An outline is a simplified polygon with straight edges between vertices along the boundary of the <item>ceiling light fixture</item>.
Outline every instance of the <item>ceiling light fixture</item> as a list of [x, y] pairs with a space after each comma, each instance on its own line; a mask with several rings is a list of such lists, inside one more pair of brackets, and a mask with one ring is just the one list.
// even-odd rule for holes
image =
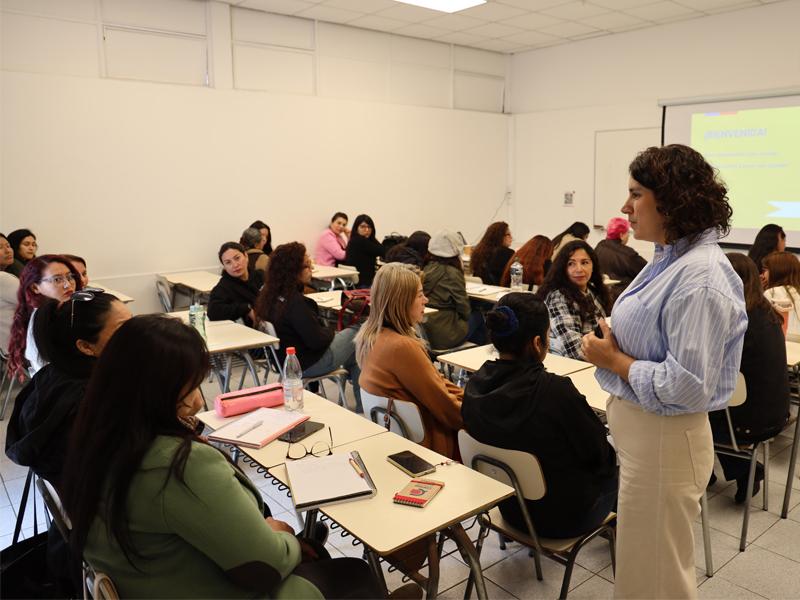
[[486, 0], [394, 0], [402, 3], [430, 9], [447, 13], [453, 13], [486, 3]]

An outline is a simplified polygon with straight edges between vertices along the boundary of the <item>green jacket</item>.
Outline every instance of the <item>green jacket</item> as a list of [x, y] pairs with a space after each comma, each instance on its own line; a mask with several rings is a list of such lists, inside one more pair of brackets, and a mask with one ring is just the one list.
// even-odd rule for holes
[[468, 332], [468, 321], [471, 309], [467, 294], [463, 271], [455, 267], [435, 262], [431, 262], [424, 267], [423, 290], [428, 299], [428, 306], [435, 308], [439, 312], [428, 314], [424, 326], [431, 348], [436, 349], [444, 349], [453, 347], [463, 342]]
[[96, 569], [109, 575], [122, 598], [322, 598], [320, 591], [307, 580], [291, 574], [302, 558], [298, 540], [292, 534], [272, 531], [262, 515], [263, 500], [257, 488], [215, 449], [202, 443], [193, 443], [186, 465], [183, 483], [167, 476], [170, 463], [181, 440], [167, 436], [158, 436], [144, 457], [139, 470], [132, 480], [128, 497], [128, 515], [133, 544], [142, 558], [133, 557], [136, 568], [130, 564], [112, 536], [106, 530], [103, 505], [91, 528], [84, 553], [86, 560]]

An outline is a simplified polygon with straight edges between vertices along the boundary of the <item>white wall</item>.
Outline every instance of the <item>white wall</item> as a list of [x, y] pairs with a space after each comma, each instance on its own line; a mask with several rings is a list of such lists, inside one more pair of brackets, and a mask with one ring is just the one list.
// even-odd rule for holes
[[[304, 82], [304, 61], [290, 68], [275, 59], [277, 45], [246, 42], [270, 58], [263, 64], [251, 55], [237, 72], [235, 31], [252, 40], [253, 32], [231, 24], [228, 5], [191, 2], [184, 0], [134, 3], [129, 0], [4, 0], [2, 86], [0, 231], [29, 226], [39, 236], [40, 252], [71, 252], [87, 257], [92, 279], [135, 297], [136, 313], [157, 309], [152, 273], [217, 266], [216, 249], [257, 218], [271, 224], [276, 243], [298, 239], [312, 245], [334, 211], [372, 214], [380, 236], [395, 230], [458, 228], [470, 239], [478, 236], [505, 193], [509, 116], [496, 112], [453, 110], [455, 85], [447, 90], [447, 103], [441, 103], [441, 78], [418, 76], [429, 71], [455, 82], [466, 66], [491, 85], [461, 94], [461, 104], [487, 108], [487, 89], [495, 90], [506, 59], [499, 55], [436, 44], [436, 51], [450, 61], [449, 67], [431, 65], [426, 42], [313, 22], [313, 94], [307, 90], [249, 91], [235, 88], [245, 68], [252, 76], [267, 65], [277, 69], [278, 78], [245, 77], [251, 84]], [[370, 88], [340, 59], [331, 73], [352, 79], [352, 85], [325, 96], [316, 89], [328, 79], [319, 57], [352, 55], [365, 40], [375, 48], [389, 49], [381, 59], [371, 55], [371, 73], [395, 73]], [[308, 23], [295, 23], [294, 33], [310, 30]], [[151, 53], [167, 52], [169, 60], [158, 62]], [[205, 20], [208, 35], [200, 35], [199, 19]], [[243, 10], [238, 19], [262, 14]]]
[[[594, 187], [594, 133], [601, 130], [660, 127], [661, 113], [656, 100], [783, 88], [800, 85], [800, 37], [796, 34], [800, 17], [800, 0], [790, 1], [530, 52], [513, 56], [511, 70], [511, 109], [513, 114], [513, 157], [516, 237], [520, 240], [538, 232], [552, 236], [577, 219], [591, 224]], [[619, 205], [626, 197], [627, 172], [620, 173]], [[574, 207], [563, 207], [563, 192], [576, 190]]]

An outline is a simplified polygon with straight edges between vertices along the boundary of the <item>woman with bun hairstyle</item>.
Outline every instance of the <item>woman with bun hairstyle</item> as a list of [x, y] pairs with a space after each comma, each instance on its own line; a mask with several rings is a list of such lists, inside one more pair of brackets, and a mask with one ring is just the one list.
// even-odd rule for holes
[[[485, 363], [469, 380], [465, 388], [462, 409], [465, 429], [477, 440], [495, 446], [534, 454], [541, 465], [547, 488], [546, 496], [536, 501], [526, 501], [538, 535], [556, 538], [580, 536], [599, 526], [616, 504], [617, 476], [615, 452], [606, 439], [605, 428], [569, 378], [548, 373], [542, 361], [547, 356], [549, 323], [548, 310], [544, 303], [533, 295], [515, 292], [503, 296], [494, 308], [485, 315], [490, 340], [499, 353], [499, 358]], [[510, 498], [500, 504], [501, 514], [515, 526], [525, 531], [526, 527], [516, 498]]]
[[6, 444], [6, 454], [17, 464], [29, 467], [60, 490], [62, 483], [61, 477], [71, 426], [83, 399], [90, 375], [98, 357], [117, 328], [131, 316], [130, 310], [113, 296], [95, 288], [89, 288], [73, 294], [67, 301], [45, 300], [35, 314], [32, 327], [37, 347], [46, 364], [18, 394], [9, 423]]
[[528, 286], [529, 290], [542, 284], [551, 264], [551, 259], [553, 244], [546, 236], [536, 235], [517, 250], [507, 263], [500, 281], [500, 286], [510, 287], [510, 268], [514, 261], [518, 260], [523, 266], [523, 283]]
[[427, 301], [419, 275], [412, 266], [399, 263], [387, 263], [376, 275], [371, 291], [370, 313], [356, 337], [356, 357], [361, 368], [360, 382], [363, 388], [376, 395], [412, 402], [419, 407], [425, 431], [422, 445], [451, 458], [458, 458], [457, 432], [462, 426], [460, 410], [463, 390], [444, 378], [431, 363], [424, 343], [417, 333], [417, 327], [422, 322]]
[[554, 354], [584, 361], [584, 356], [581, 346], [582, 336], [594, 330], [600, 319], [610, 314], [611, 308], [610, 296], [607, 288], [603, 282], [596, 254], [589, 244], [582, 240], [568, 242], [557, 255], [544, 282], [537, 292], [538, 297], [544, 301], [548, 308], [550, 319], [550, 351]]
[[348, 218], [347, 214], [340, 212], [336, 212], [331, 219], [330, 224], [320, 236], [317, 243], [314, 256], [316, 264], [326, 266], [335, 266], [340, 262], [344, 261], [346, 253], [346, 249], [350, 238], [350, 230], [347, 228]]
[[48, 298], [59, 301], [67, 301], [76, 290], [81, 288], [79, 274], [70, 261], [63, 256], [48, 254], [30, 260], [21, 273], [17, 297], [17, 305], [14, 315], [10, 334], [8, 371], [14, 375], [22, 375], [21, 370], [26, 369], [31, 376], [44, 366], [45, 362], [39, 355], [33, 335], [32, 318], [37, 308]]

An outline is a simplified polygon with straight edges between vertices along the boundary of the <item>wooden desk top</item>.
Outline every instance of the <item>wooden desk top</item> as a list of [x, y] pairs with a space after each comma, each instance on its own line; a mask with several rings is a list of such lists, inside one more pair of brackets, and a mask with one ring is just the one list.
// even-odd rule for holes
[[[213, 354], [229, 352], [280, 344], [280, 339], [239, 323], [227, 320], [213, 321], [206, 319], [206, 341], [209, 352]], [[168, 316], [181, 319], [184, 323], [189, 324], [189, 310], [167, 313]]]
[[[492, 344], [480, 346], [438, 356], [439, 361], [470, 372], [476, 372], [488, 360], [495, 360], [499, 355]], [[544, 364], [548, 371], [560, 375], [566, 375], [587, 369], [592, 368], [591, 364], [586, 362], [547, 353]]]
[[98, 283], [89, 282], [86, 287], [95, 287], [104, 290], [104, 292], [110, 294], [114, 296], [120, 301], [126, 304], [134, 301], [135, 299], [121, 292], [111, 289], [106, 286]]
[[495, 302], [503, 296], [511, 291], [511, 289], [507, 287], [496, 286], [478, 283], [468, 282], [466, 285], [466, 289], [468, 297], [475, 299], [487, 301], [491, 302]]
[[[309, 391], [304, 390], [304, 414], [310, 415], [310, 420], [323, 423], [328, 426], [301, 441], [309, 450], [317, 442], [329, 442], [329, 427], [333, 438], [334, 448], [386, 432], [385, 428], [360, 415], [341, 407], [337, 404]], [[279, 440], [275, 440], [260, 449], [239, 448], [246, 454], [262, 466], [269, 468], [284, 463], [289, 444]], [[229, 420], [219, 417], [214, 410], [198, 413], [197, 417], [210, 428], [217, 429]], [[236, 416], [228, 419], [240, 418]]]
[[[341, 308], [341, 290], [329, 291], [317, 292], [306, 294], [307, 297], [313, 299], [320, 307], [334, 311], [339, 311]], [[431, 308], [426, 306], [424, 310], [425, 315], [437, 312], [437, 309]]]
[[338, 267], [319, 265], [314, 265], [312, 272], [312, 277], [323, 280], [328, 280], [337, 278], [348, 279], [352, 279], [357, 278], [359, 274], [356, 270], [343, 269]]
[[[487, 509], [513, 494], [513, 488], [457, 463], [437, 467], [436, 471], [424, 477], [446, 482], [445, 488], [423, 509], [393, 503], [393, 496], [412, 479], [385, 459], [388, 455], [408, 449], [434, 465], [448, 459], [391, 432], [385, 432], [336, 449], [342, 452], [358, 450], [377, 489], [377, 494], [370, 498], [322, 507], [321, 511], [379, 554], [386, 555], [417, 540]], [[285, 467], [280, 465], [269, 470], [271, 475], [282, 482], [287, 483]]]
[[209, 293], [220, 280], [220, 275], [206, 271], [188, 271], [190, 272], [167, 273], [158, 274], [163, 277], [172, 285], [180, 285], [191, 289], [201, 293]]
[[570, 374], [569, 377], [579, 392], [585, 396], [590, 407], [605, 413], [607, 400], [610, 394], [601, 388], [595, 377], [596, 367], [592, 366], [590, 368]]

